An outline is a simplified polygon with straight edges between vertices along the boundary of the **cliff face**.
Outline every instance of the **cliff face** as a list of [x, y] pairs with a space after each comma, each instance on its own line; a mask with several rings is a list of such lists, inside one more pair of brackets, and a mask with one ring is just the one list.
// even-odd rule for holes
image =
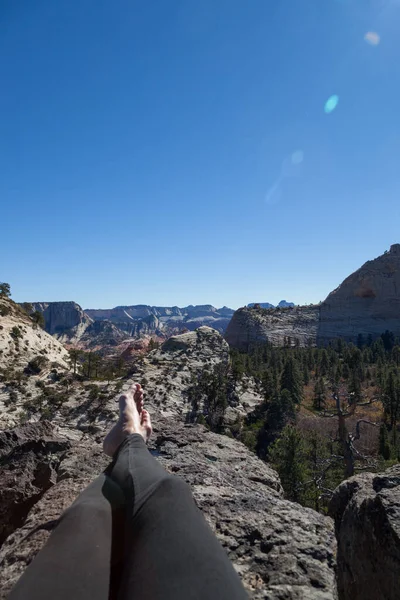
[[83, 310], [78, 304], [72, 301], [64, 302], [32, 303], [33, 310], [42, 312], [45, 320], [45, 330], [59, 339], [64, 342], [69, 342], [73, 343], [79, 340], [85, 331], [93, 321]]
[[145, 305], [127, 306], [121, 306], [111, 309], [93, 309], [83, 310], [76, 302], [33, 302], [32, 306], [34, 311], [39, 311], [43, 313], [46, 331], [63, 343], [77, 345], [85, 349], [90, 349], [108, 346], [114, 346], [130, 338], [138, 339], [144, 336], [153, 335], [167, 337], [185, 328], [192, 331], [204, 325], [212, 327], [222, 333], [226, 328], [234, 311], [226, 307], [218, 309], [210, 305], [190, 306], [182, 308], [176, 307], [154, 307]]
[[273, 309], [242, 308], [236, 311], [227, 328], [225, 337], [230, 345], [241, 350], [247, 350], [253, 346], [268, 341], [275, 345], [283, 345], [289, 337], [293, 346], [297, 339], [301, 346], [314, 345], [317, 337], [319, 324], [319, 307], [310, 307], [279, 308]]
[[400, 244], [391, 246], [390, 251], [377, 258], [366, 263], [354, 273], [344, 280], [340, 286], [328, 295], [325, 301], [318, 306], [279, 308], [267, 310], [255, 308], [243, 308], [236, 311], [226, 331], [226, 339], [232, 346], [245, 350], [253, 344], [268, 341], [277, 345], [283, 345], [285, 338], [291, 337], [292, 346], [296, 340], [303, 346], [310, 344], [326, 345], [330, 340], [340, 337], [348, 341], [356, 341], [358, 335], [377, 337], [386, 330], [392, 331], [396, 336], [400, 336]]
[[366, 336], [370, 334], [375, 337], [388, 330], [400, 335], [400, 244], [391, 245], [390, 251], [375, 259], [367, 262], [359, 269], [344, 280], [338, 288], [330, 293], [320, 308], [320, 326], [318, 330], [318, 342], [325, 343], [334, 337], [341, 337], [348, 340], [354, 340], [360, 332]]
[[[235, 311], [226, 307], [218, 309], [210, 305], [191, 305], [181, 308], [176, 306], [172, 307], [162, 307], [143, 305], [134, 306], [121, 306], [110, 309], [86, 309], [85, 311], [93, 320], [109, 320], [123, 330], [131, 332], [134, 337], [143, 333], [168, 334], [184, 327], [188, 329], [193, 330], [203, 325], [210, 326], [221, 332], [225, 331], [227, 324]], [[141, 327], [140, 323], [148, 324], [148, 327]]]

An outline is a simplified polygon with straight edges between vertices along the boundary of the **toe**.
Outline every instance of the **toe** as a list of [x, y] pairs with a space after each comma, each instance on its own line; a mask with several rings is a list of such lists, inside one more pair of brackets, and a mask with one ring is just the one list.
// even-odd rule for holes
[[142, 419], [142, 424], [148, 426], [150, 425], [150, 416], [147, 410], [143, 409], [142, 412], [141, 421]]

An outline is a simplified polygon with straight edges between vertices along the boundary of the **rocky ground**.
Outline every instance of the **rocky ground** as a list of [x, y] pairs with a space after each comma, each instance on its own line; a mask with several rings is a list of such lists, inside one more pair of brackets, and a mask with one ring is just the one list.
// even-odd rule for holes
[[68, 354], [64, 347], [50, 335], [34, 324], [27, 314], [24, 313], [20, 307], [7, 298], [0, 296], [0, 367], [17, 368], [21, 369], [26, 367], [29, 361], [39, 356], [43, 357], [47, 363], [56, 363], [64, 368], [68, 368]]
[[[160, 350], [155, 350], [139, 362], [130, 381], [99, 384], [95, 395], [87, 384], [75, 383], [70, 386], [67, 400], [54, 410], [51, 422], [40, 420], [41, 410], [31, 413], [29, 423], [0, 434], [0, 475], [2, 483], [0, 494], [0, 585], [2, 599], [46, 540], [62, 512], [76, 496], [108, 463], [101, 450], [101, 440], [116, 416], [118, 388], [130, 385], [135, 378], [142, 382], [147, 392], [146, 403], [153, 416], [155, 432], [149, 448], [170, 472], [185, 479], [192, 487], [196, 501], [229, 554], [251, 596], [257, 599], [336, 599], [335, 566], [336, 545], [332, 520], [284, 499], [277, 474], [235, 439], [209, 432], [204, 426], [184, 423], [189, 409], [187, 390], [200, 373], [228, 360], [228, 345], [217, 332], [205, 327], [168, 340]], [[235, 392], [230, 410], [232, 419], [252, 409], [261, 399], [254, 384], [249, 381]], [[16, 407], [1, 406], [3, 426], [17, 424], [24, 400], [22, 391]], [[50, 387], [58, 388], [50, 372], [29, 377], [29, 394], [37, 393], [36, 381], [42, 376]]]

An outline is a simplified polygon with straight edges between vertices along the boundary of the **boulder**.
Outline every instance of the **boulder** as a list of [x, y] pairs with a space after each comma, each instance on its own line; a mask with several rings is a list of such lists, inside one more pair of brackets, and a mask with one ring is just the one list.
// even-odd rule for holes
[[49, 422], [31, 423], [12, 430], [0, 432], [0, 479], [1, 483], [0, 494], [0, 545], [12, 532], [23, 524], [30, 509], [56, 481], [56, 473], [61, 457], [70, 446], [69, 440], [62, 440], [55, 436]]
[[398, 600], [400, 592], [400, 465], [397, 465], [380, 474], [366, 473], [346, 480], [336, 489], [330, 504], [329, 513], [334, 518], [338, 545], [338, 588], [340, 600]]

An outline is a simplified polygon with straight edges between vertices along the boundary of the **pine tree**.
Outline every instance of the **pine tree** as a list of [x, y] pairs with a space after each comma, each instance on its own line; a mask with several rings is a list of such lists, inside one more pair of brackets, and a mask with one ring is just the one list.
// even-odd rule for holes
[[351, 371], [350, 376], [350, 380], [348, 385], [348, 389], [350, 396], [351, 394], [352, 403], [358, 403], [361, 399], [361, 381], [359, 373], [356, 368]]
[[71, 348], [69, 351], [69, 357], [71, 362], [73, 366], [74, 372], [73, 370], [75, 376], [76, 373], [77, 361], [81, 355], [83, 353], [79, 350], [74, 348]]
[[310, 375], [307, 364], [305, 361], [303, 364], [303, 381], [304, 385], [308, 386], [310, 379]]
[[321, 409], [325, 402], [325, 385], [323, 380], [321, 377], [315, 382], [314, 392], [313, 405], [316, 410], [321, 410]]
[[286, 388], [280, 394], [276, 394], [269, 405], [267, 412], [266, 422], [269, 430], [272, 432], [277, 433], [281, 431], [289, 421], [295, 420], [295, 405], [292, 397], [290, 393]]
[[319, 375], [322, 376], [326, 376], [328, 373], [330, 365], [329, 366], [329, 361], [328, 354], [326, 350], [327, 349], [323, 349], [321, 353], [321, 356], [319, 364]]
[[11, 295], [11, 291], [10, 286], [9, 284], [4, 282], [0, 282], [0, 296], [10, 297]]
[[269, 459], [278, 472], [286, 496], [289, 500], [297, 502], [302, 502], [305, 496], [304, 485], [307, 477], [306, 450], [304, 440], [298, 429], [291, 425], [287, 425], [283, 431], [279, 439], [270, 447], [269, 454]]
[[383, 422], [380, 427], [379, 438], [379, 449], [378, 451], [380, 456], [385, 460], [389, 460], [391, 455], [391, 448], [389, 440], [388, 432], [385, 424]]
[[281, 391], [286, 390], [290, 392], [292, 398], [295, 403], [300, 403], [303, 397], [303, 384], [302, 377], [297, 363], [291, 355], [286, 362], [282, 373], [281, 380]]
[[389, 418], [390, 426], [392, 430], [396, 429], [400, 408], [400, 385], [398, 376], [395, 368], [390, 369], [384, 385], [382, 400], [384, 406], [385, 416]]

